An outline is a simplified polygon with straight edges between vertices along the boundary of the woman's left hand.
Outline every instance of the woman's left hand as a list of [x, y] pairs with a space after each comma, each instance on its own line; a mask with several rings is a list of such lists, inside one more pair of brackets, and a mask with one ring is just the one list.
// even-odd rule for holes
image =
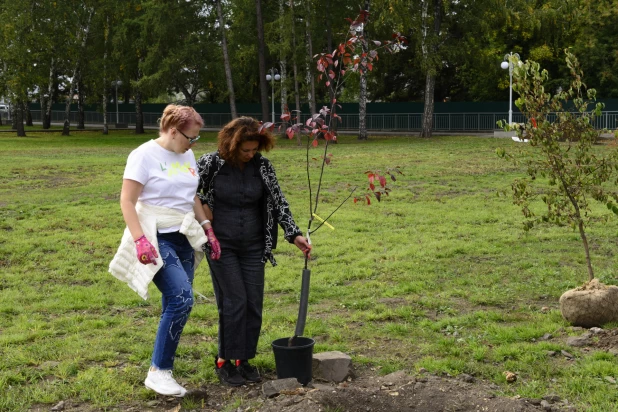
[[310, 253], [312, 248], [306, 238], [300, 235], [294, 239], [294, 244], [303, 252], [307, 259], [310, 259]]

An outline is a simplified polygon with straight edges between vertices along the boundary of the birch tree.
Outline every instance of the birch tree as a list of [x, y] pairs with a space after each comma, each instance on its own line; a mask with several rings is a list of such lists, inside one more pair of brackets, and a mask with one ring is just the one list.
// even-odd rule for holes
[[234, 90], [234, 86], [228, 48], [227, 43], [226, 28], [224, 16], [222, 9], [221, 0], [215, 0], [216, 4], [219, 28], [221, 35], [221, 44], [223, 56], [224, 68], [228, 91], [229, 101], [232, 119], [234, 119], [238, 117], [236, 106], [236, 102]]

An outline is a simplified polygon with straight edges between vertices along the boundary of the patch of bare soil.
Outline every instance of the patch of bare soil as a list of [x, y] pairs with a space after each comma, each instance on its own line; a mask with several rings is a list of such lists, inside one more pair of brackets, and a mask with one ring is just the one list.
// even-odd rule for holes
[[[553, 411], [574, 410], [553, 397], [546, 400], [501, 397], [494, 395], [498, 387], [475, 381], [472, 377], [465, 375], [459, 378], [443, 377], [425, 374], [415, 377], [406, 374], [401, 371], [385, 376], [360, 376], [353, 380], [339, 384], [331, 384], [315, 382], [303, 387], [282, 391], [276, 396], [267, 399], [262, 392], [262, 384], [252, 384], [238, 388], [234, 388], [213, 384], [191, 389], [187, 396], [193, 398], [192, 405], [200, 405], [191, 409], [184, 408], [180, 399], [161, 396], [155, 399], [137, 404], [123, 404], [106, 410], [142, 412], [140, 411], [163, 412], [197, 411], [202, 412], [226, 411], [241, 412], [257, 411], [262, 412], [389, 412], [421, 411], [440, 412], [475, 412], [479, 411], [502, 412]], [[77, 412], [91, 412], [104, 410], [81, 404], [67, 401], [59, 405], [38, 405], [30, 410], [40, 412], [54, 410]], [[242, 404], [238, 407], [238, 399], [242, 399]], [[267, 380], [276, 378], [266, 375]]]
[[304, 393], [284, 395], [265, 400], [258, 410], [262, 412], [302, 412], [349, 411], [359, 412], [428, 411], [436, 412], [447, 411], [522, 411], [532, 411], [547, 410], [540, 406], [542, 400], [530, 400], [499, 397], [492, 394], [495, 390], [489, 386], [472, 381], [468, 383], [461, 379], [447, 378], [430, 375], [417, 378], [398, 372], [384, 377], [365, 376], [336, 386], [319, 384], [314, 384], [314, 389], [306, 388]]
[[601, 350], [612, 353], [618, 356], [618, 329], [608, 329], [601, 332], [602, 333], [597, 333], [598, 340], [593, 340], [589, 342], [587, 346], [592, 348]]

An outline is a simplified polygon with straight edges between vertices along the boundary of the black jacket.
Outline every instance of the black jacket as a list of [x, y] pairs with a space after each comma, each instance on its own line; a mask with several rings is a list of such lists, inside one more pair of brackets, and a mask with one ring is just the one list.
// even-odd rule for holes
[[[290, 210], [289, 204], [285, 198], [278, 183], [274, 168], [268, 159], [257, 153], [252, 160], [257, 164], [265, 194], [262, 198], [262, 209], [264, 213], [263, 219], [265, 240], [265, 248], [262, 260], [264, 264], [268, 259], [274, 267], [276, 263], [272, 252], [277, 246], [278, 229], [274, 223], [278, 223], [284, 231], [284, 237], [288, 242], [293, 243], [295, 238], [303, 233], [295, 223]], [[214, 200], [214, 180], [225, 162], [219, 155], [218, 151], [205, 154], [197, 160], [199, 179], [197, 194], [203, 204], [207, 204], [213, 213], [216, 206]]]

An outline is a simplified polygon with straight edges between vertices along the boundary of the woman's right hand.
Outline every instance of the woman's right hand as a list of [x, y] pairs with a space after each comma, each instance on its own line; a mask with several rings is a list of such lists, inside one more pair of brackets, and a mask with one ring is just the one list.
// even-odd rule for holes
[[221, 248], [219, 242], [216, 237], [214, 233], [214, 231], [211, 226], [210, 228], [205, 229], [205, 233], [211, 248], [210, 258], [214, 260], [218, 260], [220, 258], [221, 254]]
[[136, 249], [137, 253], [137, 257], [140, 262], [145, 265], [151, 263], [156, 266], [156, 258], [158, 258], [158, 254], [155, 248], [148, 240], [143, 234], [142, 236], [135, 241]]

